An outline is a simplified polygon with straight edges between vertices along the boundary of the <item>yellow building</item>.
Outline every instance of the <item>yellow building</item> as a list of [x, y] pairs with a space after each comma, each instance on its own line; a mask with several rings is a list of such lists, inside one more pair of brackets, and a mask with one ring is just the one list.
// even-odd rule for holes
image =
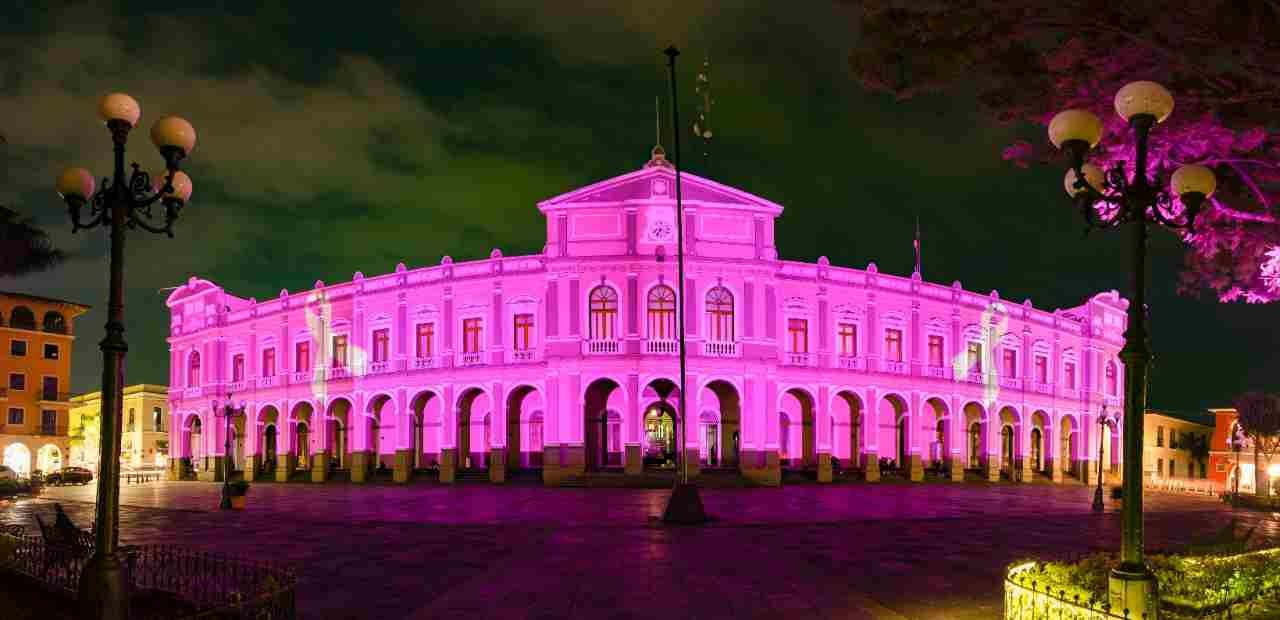
[[4, 412], [0, 422], [0, 448], [4, 464], [17, 472], [20, 477], [29, 476], [33, 470], [48, 472], [64, 466], [69, 449], [68, 433], [70, 400], [69, 392], [73, 336], [72, 320], [87, 311], [90, 307], [72, 302], [18, 293], [0, 291], [0, 362], [0, 375], [4, 382], [0, 389], [0, 406]]
[[[166, 467], [168, 462], [168, 398], [166, 385], [139, 384], [124, 388], [123, 403], [123, 434], [121, 442], [121, 463], [133, 467]], [[101, 391], [76, 396], [70, 400], [73, 405], [70, 412], [71, 441], [70, 456], [71, 464], [86, 467], [96, 471], [100, 452], [100, 437]]]
[[1214, 432], [1214, 419], [1210, 413], [1161, 410], [1148, 410], [1144, 420], [1144, 479], [1159, 486], [1186, 486], [1190, 483], [1208, 483], [1209, 474], [1209, 444]]

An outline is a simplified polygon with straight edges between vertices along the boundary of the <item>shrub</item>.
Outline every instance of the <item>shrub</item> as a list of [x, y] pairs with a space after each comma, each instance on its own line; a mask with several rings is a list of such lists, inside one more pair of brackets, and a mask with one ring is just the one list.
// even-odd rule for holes
[[229, 483], [228, 486], [230, 496], [242, 496], [247, 495], [250, 485], [248, 481], [241, 479]]
[[1111, 488], [1110, 493], [1110, 497], [1115, 500], [1119, 500], [1123, 499], [1123, 487], [1116, 486]]

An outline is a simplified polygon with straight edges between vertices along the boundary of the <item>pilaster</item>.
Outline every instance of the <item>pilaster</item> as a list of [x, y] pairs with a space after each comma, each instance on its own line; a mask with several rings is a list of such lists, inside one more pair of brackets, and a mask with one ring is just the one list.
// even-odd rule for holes
[[328, 473], [329, 455], [327, 451], [319, 451], [311, 456], [311, 482], [320, 483], [327, 481]]
[[364, 483], [368, 481], [372, 456], [370, 452], [365, 450], [351, 452], [351, 464], [350, 471], [352, 483]]
[[409, 481], [412, 471], [413, 457], [413, 453], [412, 449], [395, 450], [394, 458], [393, 481], [397, 483], [404, 483]]
[[506, 447], [491, 447], [489, 454], [488, 470], [490, 482], [497, 484], [505, 483], [506, 477]]
[[456, 459], [457, 455], [456, 448], [442, 448], [440, 453], [439, 472], [439, 482], [447, 484], [451, 484], [455, 482], [456, 468]]

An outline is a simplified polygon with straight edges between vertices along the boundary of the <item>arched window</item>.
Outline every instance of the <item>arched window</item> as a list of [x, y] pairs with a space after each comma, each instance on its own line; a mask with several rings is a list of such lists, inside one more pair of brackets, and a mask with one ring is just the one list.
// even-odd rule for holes
[[618, 306], [618, 295], [610, 286], [600, 285], [591, 290], [589, 297], [589, 311], [590, 327], [589, 336], [591, 340], [614, 340]]
[[152, 416], [153, 418], [153, 432], [162, 432], [163, 418], [161, 407], [154, 407]]
[[675, 338], [675, 320], [676, 298], [673, 289], [665, 285], [658, 285], [651, 289], [648, 295], [647, 307], [648, 317], [648, 338], [658, 340], [671, 340]]
[[67, 333], [67, 328], [65, 318], [61, 313], [54, 311], [48, 311], [43, 318], [43, 330], [47, 332], [58, 333], [63, 334]]
[[716, 286], [707, 292], [705, 300], [706, 312], [708, 320], [708, 338], [714, 342], [734, 342], [734, 301], [732, 293], [727, 289], [721, 286]]
[[10, 323], [11, 327], [19, 329], [36, 330], [35, 314], [28, 308], [24, 306], [17, 306], [11, 312]]
[[1106, 385], [1108, 394], [1114, 396], [1118, 394], [1118, 383], [1117, 368], [1114, 362], [1108, 362], [1105, 370], [1106, 376]]
[[198, 387], [200, 384], [201, 361], [199, 352], [193, 351], [189, 357], [187, 383], [187, 387]]

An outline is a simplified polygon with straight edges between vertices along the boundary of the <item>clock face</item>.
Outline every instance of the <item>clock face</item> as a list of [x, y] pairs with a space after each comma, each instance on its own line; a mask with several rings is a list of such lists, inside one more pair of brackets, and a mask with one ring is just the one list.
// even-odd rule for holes
[[666, 241], [672, 238], [674, 230], [671, 223], [663, 220], [656, 220], [650, 224], [649, 231], [650, 238], [659, 241]]

